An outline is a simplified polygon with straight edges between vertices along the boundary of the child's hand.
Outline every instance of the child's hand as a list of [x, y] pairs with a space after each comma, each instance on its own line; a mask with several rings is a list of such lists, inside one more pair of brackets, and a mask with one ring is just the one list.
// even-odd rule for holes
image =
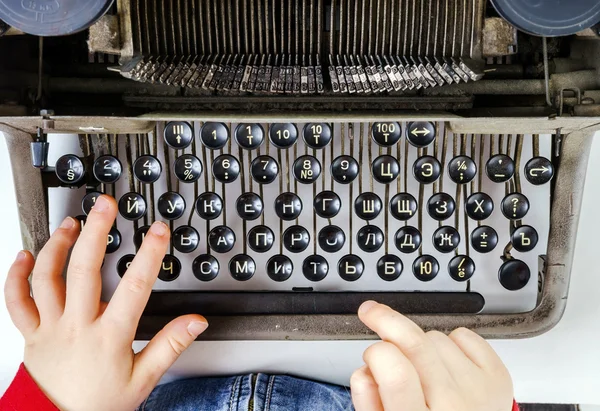
[[[5, 286], [6, 301], [12, 320], [26, 340], [24, 363], [29, 373], [44, 392], [59, 408], [70, 411], [85, 410], [133, 410], [147, 397], [167, 369], [207, 326], [206, 320], [200, 315], [188, 315], [173, 320], [137, 355], [131, 350], [135, 332], [168, 247], [170, 236], [167, 225], [155, 222], [146, 236], [142, 246], [108, 305], [100, 301], [101, 289], [100, 271], [105, 252], [107, 237], [118, 211], [115, 200], [107, 196], [100, 196], [89, 216], [81, 235], [78, 222], [71, 218], [66, 219], [40, 253], [36, 263], [30, 253], [22, 251], [11, 268]], [[62, 275], [69, 250], [75, 243], [68, 267], [66, 285]], [[32, 285], [34, 298], [30, 297], [28, 278], [33, 269]]]
[[365, 302], [359, 310], [359, 318], [383, 339], [366, 350], [363, 356], [366, 365], [355, 372], [351, 379], [351, 392], [356, 411], [511, 411], [513, 403], [513, 389], [510, 375], [498, 356], [485, 340], [469, 330], [459, 328], [448, 336], [438, 332], [424, 333], [415, 323], [386, 306], [372, 302]]

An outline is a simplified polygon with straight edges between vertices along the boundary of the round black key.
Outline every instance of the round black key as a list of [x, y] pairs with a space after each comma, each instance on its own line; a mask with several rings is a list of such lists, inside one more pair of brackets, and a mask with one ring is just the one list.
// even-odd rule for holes
[[226, 125], [222, 123], [210, 122], [206, 122], [203, 126], [201, 130], [200, 136], [203, 143], [206, 147], [213, 150], [217, 150], [223, 148], [227, 143], [229, 139], [229, 131]]
[[283, 238], [283, 244], [287, 250], [293, 253], [299, 253], [304, 251], [308, 246], [310, 242], [310, 235], [308, 231], [303, 227], [299, 225], [295, 225], [288, 228], [284, 231]]
[[269, 137], [274, 146], [281, 149], [286, 149], [292, 147], [296, 142], [298, 138], [298, 131], [296, 125], [292, 123], [275, 123], [270, 126], [269, 131]]
[[159, 272], [158, 278], [163, 281], [168, 282], [176, 280], [179, 276], [181, 272], [181, 264], [179, 260], [173, 255], [167, 254], [163, 259], [160, 271]]
[[332, 162], [330, 170], [332, 176], [335, 181], [341, 184], [350, 184], [358, 177], [360, 168], [358, 162], [354, 158], [350, 156], [343, 155], [338, 157]]
[[514, 162], [511, 158], [503, 154], [499, 154], [492, 157], [487, 161], [486, 166], [486, 173], [491, 181], [498, 183], [502, 183], [507, 181], [511, 179], [515, 172], [515, 166]]
[[439, 263], [433, 256], [429, 255], [423, 255], [414, 260], [413, 267], [412, 266], [414, 276], [421, 281], [427, 282], [433, 280], [437, 275], [439, 271]]
[[174, 171], [177, 178], [181, 181], [185, 183], [192, 183], [197, 181], [201, 176], [203, 171], [203, 167], [201, 161], [195, 156], [191, 154], [184, 154], [176, 159], [174, 165]]
[[529, 202], [526, 196], [522, 194], [518, 193], [511, 193], [504, 198], [501, 204], [502, 212], [507, 219], [514, 220], [519, 220], [523, 218], [528, 212], [530, 207]]
[[444, 226], [439, 228], [434, 232], [432, 240], [435, 248], [440, 252], [444, 253], [448, 253], [454, 251], [458, 246], [460, 242], [460, 236], [457, 230], [453, 227], [448, 226]]
[[118, 208], [120, 213], [125, 219], [133, 221], [142, 218], [146, 214], [147, 208], [146, 202], [143, 196], [139, 194], [134, 192], [130, 192], [122, 196], [118, 204]]
[[301, 199], [294, 193], [287, 192], [281, 194], [276, 198], [274, 206], [277, 216], [281, 219], [285, 221], [290, 221], [295, 219], [300, 216], [303, 206]]
[[386, 281], [393, 281], [399, 278], [403, 270], [403, 264], [400, 258], [394, 255], [388, 254], [380, 258], [377, 263], [377, 273], [380, 278]]
[[494, 204], [492, 198], [486, 193], [479, 192], [473, 194], [469, 196], [465, 204], [465, 210], [468, 216], [472, 219], [477, 221], [481, 221], [487, 219], [492, 213], [494, 209]]
[[309, 155], [303, 155], [296, 160], [293, 165], [293, 172], [296, 179], [301, 183], [306, 184], [310, 184], [317, 180], [321, 173], [321, 165], [319, 161], [314, 157]]
[[263, 143], [264, 139], [264, 131], [261, 125], [256, 123], [242, 123], [237, 126], [235, 133], [235, 137], [238, 145], [247, 150], [253, 150], [259, 147]]
[[488, 253], [494, 250], [498, 243], [498, 236], [496, 232], [492, 227], [486, 226], [480, 226], [474, 230], [471, 234], [471, 245], [477, 252], [482, 253]]
[[261, 198], [256, 194], [251, 192], [247, 192], [238, 197], [236, 203], [236, 207], [238, 214], [242, 219], [251, 221], [257, 219], [262, 214], [263, 210], [263, 202]]
[[393, 217], [401, 221], [406, 221], [413, 217], [417, 212], [418, 205], [416, 199], [411, 194], [407, 193], [400, 193], [395, 195], [390, 202], [390, 212]]
[[148, 155], [143, 155], [145, 156], [138, 157], [134, 163], [133, 168], [134, 174], [136, 178], [140, 181], [144, 183], [149, 184], [156, 182], [160, 177], [162, 170], [162, 166], [160, 162], [156, 157]]
[[320, 247], [326, 252], [333, 253], [338, 251], [344, 246], [346, 238], [345, 234], [341, 228], [333, 225], [329, 225], [321, 229], [318, 235], [318, 242]]
[[323, 218], [331, 218], [336, 216], [339, 212], [341, 208], [341, 200], [339, 196], [332, 191], [323, 191], [316, 196], [313, 204], [316, 214]]
[[507, 261], [500, 267], [498, 275], [501, 285], [506, 289], [512, 291], [516, 291], [525, 287], [529, 282], [531, 275], [529, 267], [522, 261], [513, 259]]
[[448, 269], [451, 278], [459, 282], [463, 282], [469, 280], [473, 275], [475, 271], [475, 265], [473, 260], [469, 256], [463, 255], [458, 255], [449, 262]]
[[399, 176], [400, 172], [400, 165], [398, 161], [394, 157], [387, 155], [383, 155], [378, 157], [373, 161], [372, 166], [372, 172], [374, 179], [380, 183], [384, 184], [388, 184], [395, 180]]
[[280, 282], [287, 281], [285, 280], [289, 279], [293, 272], [293, 264], [291, 260], [286, 256], [282, 255], [275, 255], [269, 259], [266, 266], [267, 274], [273, 281]]
[[211, 230], [208, 236], [208, 244], [212, 250], [218, 253], [227, 253], [234, 247], [236, 239], [235, 234], [231, 228], [224, 226], [217, 226]]
[[146, 235], [150, 228], [148, 224], [137, 229], [133, 237], [134, 244], [137, 250], [140, 248]]
[[207, 254], [203, 254], [195, 258], [192, 264], [192, 271], [195, 277], [199, 280], [205, 282], [211, 281], [215, 279], [219, 274], [220, 266], [218, 260], [214, 256]]
[[83, 215], [79, 215], [75, 217], [79, 222], [80, 224], [80, 232], [82, 231], [87, 220], [87, 216]]
[[81, 204], [83, 213], [86, 215], [88, 215], [92, 209], [98, 197], [102, 195], [102, 193], [98, 192], [88, 192], [84, 197]]
[[258, 156], [252, 161], [250, 170], [253, 179], [260, 184], [269, 184], [273, 182], [277, 177], [279, 173], [279, 166], [276, 160], [269, 156]]
[[547, 183], [553, 178], [554, 174], [554, 167], [551, 161], [546, 158], [542, 157], [535, 157], [528, 161], [525, 167], [525, 175], [527, 179], [531, 184], [536, 185], [542, 185]]
[[127, 254], [120, 258], [117, 264], [117, 271], [118, 275], [122, 278], [133, 261], [135, 257], [135, 255], [131, 254]]
[[511, 242], [515, 250], [522, 252], [528, 252], [534, 249], [538, 242], [538, 235], [536, 230], [532, 227], [528, 225], [522, 225], [514, 230], [511, 237]]
[[420, 232], [417, 228], [410, 226], [406, 226], [400, 228], [395, 235], [395, 243], [396, 247], [400, 252], [408, 254], [417, 251], [421, 245], [422, 237]]
[[375, 142], [379, 145], [386, 147], [390, 147], [396, 144], [400, 140], [401, 136], [401, 126], [396, 122], [378, 122], [373, 124], [372, 129], [372, 137]]
[[436, 128], [434, 124], [430, 122], [424, 122], [414, 122], [408, 123], [406, 130], [406, 136], [408, 140], [413, 146], [418, 147], [425, 147], [432, 143], [435, 139], [436, 135]]
[[413, 175], [417, 181], [423, 184], [430, 184], [436, 181], [440, 177], [441, 171], [441, 165], [439, 161], [435, 158], [431, 156], [423, 156], [416, 160], [413, 166]]
[[192, 143], [194, 136], [193, 128], [189, 123], [181, 121], [174, 121], [166, 124], [164, 131], [164, 139], [167, 144], [171, 147], [175, 149], [185, 149]]
[[233, 278], [238, 281], [246, 281], [252, 278], [256, 271], [256, 265], [253, 259], [249, 256], [245, 254], [238, 254], [231, 259], [229, 263], [229, 267], [230, 273]]
[[55, 166], [55, 172], [57, 176], [60, 181], [66, 184], [76, 184], [84, 178], [85, 174], [85, 168], [83, 163], [80, 158], [74, 155], [68, 154], [69, 155], [64, 155], [57, 160]]
[[94, 163], [93, 170], [94, 175], [96, 179], [102, 183], [110, 184], [115, 182], [121, 177], [122, 173], [122, 165], [120, 161], [115, 157], [109, 155], [105, 155], [97, 158]]
[[251, 249], [256, 252], [261, 253], [268, 252], [272, 247], [274, 243], [275, 237], [273, 231], [269, 227], [262, 225], [257, 225], [259, 226], [252, 227], [248, 233], [247, 238], [248, 244]]
[[363, 251], [371, 253], [379, 250], [383, 244], [384, 240], [384, 235], [382, 231], [379, 227], [372, 225], [365, 225], [357, 232], [356, 239], [358, 245]]
[[382, 209], [382, 202], [380, 198], [377, 194], [370, 192], [366, 192], [368, 193], [363, 193], [357, 197], [354, 204], [355, 214], [360, 218], [367, 221], [375, 219], [380, 213]]
[[219, 156], [214, 160], [212, 168], [213, 174], [216, 180], [222, 183], [230, 183], [235, 181], [238, 177], [240, 173], [240, 164], [236, 158], [228, 154], [224, 154]]
[[349, 254], [341, 258], [338, 263], [338, 273], [340, 277], [346, 281], [352, 282], [358, 280], [362, 276], [365, 267], [363, 262], [361, 258], [353, 254]]
[[330, 125], [326, 123], [309, 123], [305, 125], [303, 132], [303, 138], [306, 144], [311, 148], [317, 149], [321, 149], [327, 146], [330, 142], [332, 138], [332, 131]]
[[108, 235], [107, 242], [106, 253], [109, 254], [113, 253], [118, 250], [121, 244], [121, 235], [119, 231], [114, 227], [112, 227]]
[[306, 258], [303, 262], [302, 270], [303, 274], [309, 281], [316, 282], [323, 280], [327, 275], [329, 270], [329, 266], [327, 260], [323, 257], [319, 255], [311, 255]]
[[448, 219], [454, 213], [455, 209], [455, 201], [449, 194], [445, 193], [436, 193], [429, 199], [428, 204], [428, 211], [430, 216], [436, 220], [441, 221]]
[[223, 201], [221, 197], [215, 193], [211, 192], [205, 192], [198, 196], [195, 203], [195, 208], [196, 212], [202, 219], [207, 220], [213, 220], [217, 218], [221, 215], [223, 207]]
[[199, 244], [200, 240], [199, 234], [197, 230], [190, 226], [179, 226], [173, 233], [172, 238], [172, 242], [175, 249], [182, 253], [190, 253], [196, 250]]
[[448, 173], [452, 181], [458, 184], [465, 184], [470, 182], [476, 177], [477, 173], [477, 167], [474, 161], [470, 157], [464, 156], [457, 156], [451, 160], [448, 164]]
[[162, 217], [168, 220], [175, 220], [183, 216], [186, 206], [184, 198], [179, 194], [175, 192], [166, 192], [159, 197], [157, 204], [157, 208], [159, 212]]

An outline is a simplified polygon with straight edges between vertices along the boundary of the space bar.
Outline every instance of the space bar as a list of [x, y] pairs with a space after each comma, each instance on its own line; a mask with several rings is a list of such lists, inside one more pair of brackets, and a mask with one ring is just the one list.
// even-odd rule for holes
[[190, 313], [199, 313], [205, 315], [307, 315], [327, 314], [332, 315], [355, 314], [363, 301], [374, 300], [387, 305], [400, 312], [407, 314], [476, 314], [484, 308], [485, 300], [481, 294], [470, 292], [230, 292], [214, 291], [210, 292], [154, 291], [143, 314], [152, 316], [179, 315]]

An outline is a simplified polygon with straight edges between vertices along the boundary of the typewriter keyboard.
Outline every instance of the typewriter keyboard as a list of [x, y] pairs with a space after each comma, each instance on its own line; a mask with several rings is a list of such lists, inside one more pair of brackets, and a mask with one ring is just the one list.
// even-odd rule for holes
[[485, 298], [484, 312], [525, 312], [535, 308], [538, 291], [539, 256], [546, 254], [550, 217], [551, 183], [554, 173], [551, 135], [455, 134], [445, 122], [412, 121], [346, 122], [235, 123], [191, 121], [157, 122], [155, 129], [147, 134], [92, 135], [50, 134], [49, 164], [54, 167], [58, 187], [48, 189], [51, 230], [68, 214], [84, 220], [100, 192], [116, 197], [120, 214], [110, 235], [102, 274], [104, 298], [109, 298], [135, 254], [150, 224], [155, 220], [167, 221], [172, 231], [172, 246], [164, 261], [154, 290], [201, 291], [372, 291], [477, 292]]

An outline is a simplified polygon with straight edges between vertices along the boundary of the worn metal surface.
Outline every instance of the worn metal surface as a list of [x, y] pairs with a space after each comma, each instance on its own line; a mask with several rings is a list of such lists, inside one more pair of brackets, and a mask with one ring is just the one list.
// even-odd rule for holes
[[483, 33], [483, 57], [495, 57], [516, 54], [517, 52], [517, 32], [516, 28], [503, 19], [498, 17], [485, 18]]

